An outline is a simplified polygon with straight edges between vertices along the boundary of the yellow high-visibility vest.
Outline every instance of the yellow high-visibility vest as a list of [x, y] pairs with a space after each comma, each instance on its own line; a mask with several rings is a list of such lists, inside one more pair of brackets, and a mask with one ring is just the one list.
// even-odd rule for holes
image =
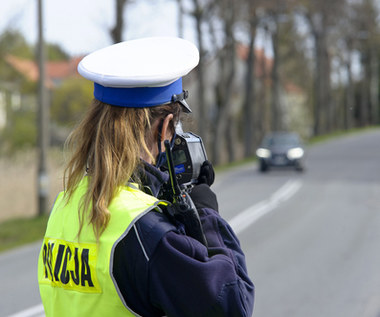
[[136, 316], [125, 302], [112, 275], [112, 271], [114, 250], [118, 241], [125, 237], [136, 221], [143, 215], [151, 210], [167, 203], [145, 193], [131, 185], [122, 187], [108, 208], [111, 214], [109, 224], [101, 236], [97, 244], [92, 225], [88, 225], [88, 216], [84, 217], [84, 224], [78, 241], [77, 237], [79, 226], [78, 210], [81, 205], [81, 201], [87, 189], [87, 176], [80, 183], [69, 202], [65, 198], [63, 192], [58, 195], [49, 219], [38, 262], [38, 279], [41, 297], [45, 311], [47, 317], [74, 316]]

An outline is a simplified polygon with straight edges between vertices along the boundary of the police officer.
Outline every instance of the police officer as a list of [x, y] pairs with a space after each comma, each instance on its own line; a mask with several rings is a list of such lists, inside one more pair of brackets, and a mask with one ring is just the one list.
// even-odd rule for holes
[[170, 218], [167, 213], [170, 203], [161, 199], [162, 191], [169, 177], [158, 169], [164, 160], [164, 141], [173, 139], [181, 112], [192, 112], [185, 100], [187, 95], [182, 89], [182, 77], [189, 73], [199, 62], [199, 50], [191, 43], [179, 38], [153, 37], [119, 43], [94, 52], [85, 57], [78, 66], [79, 74], [94, 82], [94, 99], [87, 113], [68, 139], [67, 144], [72, 154], [65, 170], [65, 190], [58, 195], [50, 216], [39, 258], [38, 277], [41, 296], [46, 316], [214, 316], [252, 316], [254, 287], [247, 273], [244, 255], [237, 238], [225, 220], [219, 215], [216, 197], [210, 188], [214, 180], [212, 165], [204, 165], [198, 183], [190, 194], [197, 208], [207, 242], [207, 246], [187, 234], [186, 224]]

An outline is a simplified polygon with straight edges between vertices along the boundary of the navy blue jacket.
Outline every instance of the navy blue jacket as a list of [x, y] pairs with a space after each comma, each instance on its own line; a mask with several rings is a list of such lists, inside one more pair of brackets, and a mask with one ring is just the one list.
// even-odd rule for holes
[[[254, 293], [254, 287], [247, 273], [245, 258], [237, 237], [227, 223], [217, 212], [218, 208], [215, 195], [206, 184], [198, 185], [192, 197], [199, 213], [208, 244], [207, 248], [195, 239], [186, 235], [184, 226], [179, 223], [174, 223], [163, 213], [155, 211], [149, 212], [138, 220], [125, 238], [120, 241], [115, 249], [113, 276], [127, 305], [137, 314], [144, 317], [157, 316], [169, 316], [192, 317], [203, 316], [207, 317], [220, 316], [252, 316]], [[148, 191], [156, 197], [160, 195], [161, 186], [167, 181], [168, 176], [151, 166], [146, 165], [142, 181]]]

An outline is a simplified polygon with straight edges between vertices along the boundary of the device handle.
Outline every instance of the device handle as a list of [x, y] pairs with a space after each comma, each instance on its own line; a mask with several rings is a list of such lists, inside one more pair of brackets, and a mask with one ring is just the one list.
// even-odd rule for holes
[[166, 155], [167, 159], [169, 175], [172, 189], [173, 189], [174, 197], [175, 198], [181, 195], [181, 190], [178, 183], [175, 173], [174, 160], [173, 162], [172, 152], [170, 146], [170, 142], [167, 140], [164, 141]]
[[173, 193], [173, 207], [174, 217], [179, 217], [184, 224], [187, 232], [190, 236], [196, 239], [200, 242], [207, 247], [207, 242], [199, 216], [198, 212], [190, 196], [185, 192], [181, 191], [177, 180], [175, 174], [175, 169], [171, 150], [169, 141], [165, 140], [164, 142], [167, 160], [171, 186]]

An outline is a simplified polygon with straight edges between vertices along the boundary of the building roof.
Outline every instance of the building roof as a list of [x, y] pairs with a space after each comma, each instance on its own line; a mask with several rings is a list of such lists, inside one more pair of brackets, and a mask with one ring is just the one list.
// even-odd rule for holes
[[59, 79], [63, 79], [74, 76], [78, 75], [77, 68], [78, 65], [82, 57], [76, 57], [66, 61], [48, 62], [46, 63], [47, 71], [47, 76], [51, 78]]
[[37, 81], [39, 76], [38, 73], [38, 69], [35, 63], [32, 61], [26, 59], [22, 59], [12, 55], [8, 55], [4, 58], [8, 63], [10, 65], [17, 71], [20, 73], [29, 80], [32, 81]]
[[[77, 70], [77, 66], [82, 57], [76, 57], [66, 61], [46, 61], [46, 84], [48, 88], [52, 88], [57, 85], [57, 82], [74, 76], [78, 76]], [[39, 71], [37, 63], [35, 61], [21, 58], [12, 55], [8, 55], [4, 58], [11, 67], [12, 67], [28, 80], [34, 82], [38, 81], [39, 77]]]

